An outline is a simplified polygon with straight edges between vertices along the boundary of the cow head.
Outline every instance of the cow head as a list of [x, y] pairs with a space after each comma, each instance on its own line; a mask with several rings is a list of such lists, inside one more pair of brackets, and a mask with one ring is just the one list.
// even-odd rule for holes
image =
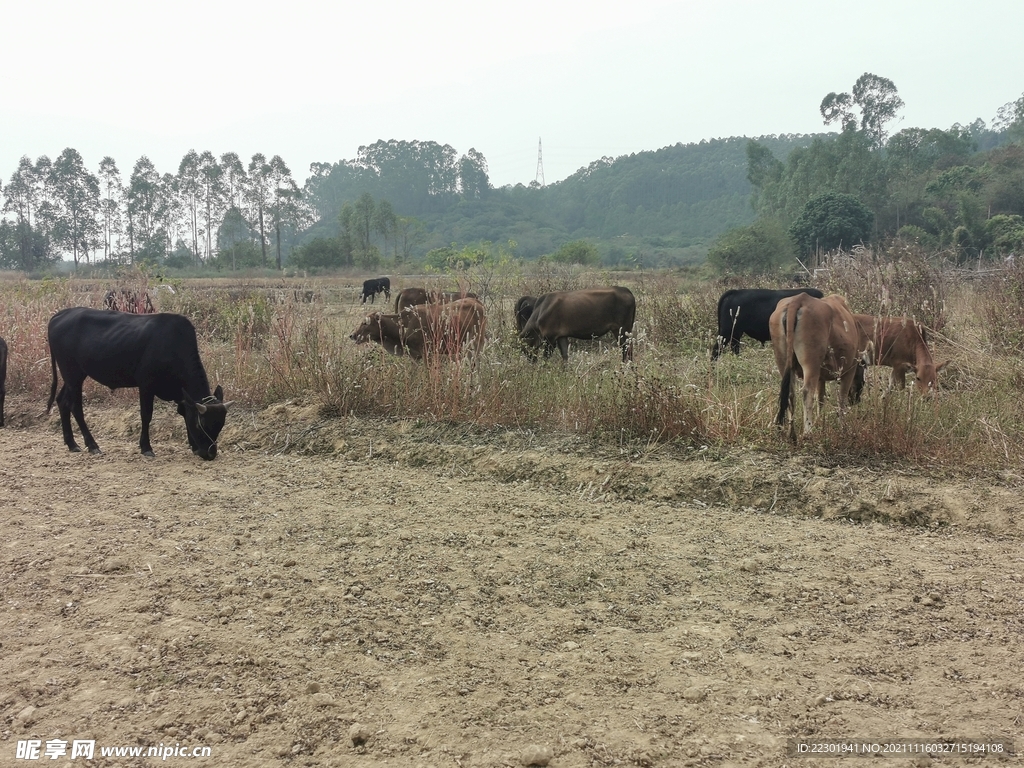
[[937, 392], [937, 374], [948, 364], [948, 360], [936, 365], [930, 359], [926, 362], [920, 363], [915, 367], [915, 382], [918, 392], [924, 396], [934, 396]]
[[184, 417], [189, 444], [194, 454], [205, 460], [213, 460], [217, 454], [216, 441], [224, 425], [228, 408], [232, 403], [223, 401], [223, 391], [221, 386], [217, 386], [212, 396], [204, 398], [201, 402], [196, 402], [183, 388], [182, 399], [178, 405], [178, 413]]
[[356, 330], [349, 337], [358, 344], [366, 343], [372, 339], [378, 339], [381, 337], [380, 322], [380, 317], [379, 313], [373, 313], [365, 318]]

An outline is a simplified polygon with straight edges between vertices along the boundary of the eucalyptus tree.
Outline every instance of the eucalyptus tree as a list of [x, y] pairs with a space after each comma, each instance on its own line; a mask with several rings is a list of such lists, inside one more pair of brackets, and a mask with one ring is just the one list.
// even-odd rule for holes
[[870, 138], [874, 149], [880, 149], [885, 145], [886, 133], [885, 126], [895, 118], [897, 113], [904, 105], [893, 82], [886, 78], [865, 72], [854, 84], [852, 93], [830, 93], [822, 100], [819, 110], [826, 125], [839, 120], [844, 132], [855, 129], [857, 124], [853, 110], [854, 106], [859, 107], [861, 116], [860, 121], [861, 130]]
[[200, 198], [204, 215], [205, 249], [205, 257], [208, 261], [213, 255], [213, 239], [216, 228], [215, 222], [221, 221], [226, 211], [226, 204], [227, 197], [224, 185], [224, 170], [211, 151], [204, 151], [199, 158], [199, 170], [201, 183]]
[[393, 239], [394, 248], [397, 259], [397, 236], [398, 218], [391, 204], [388, 200], [380, 200], [376, 205], [373, 215], [373, 227], [375, 232], [381, 236], [384, 242], [384, 252], [387, 253], [387, 240], [390, 235]]
[[99, 229], [98, 218], [100, 202], [99, 179], [87, 170], [78, 151], [67, 147], [54, 162], [47, 177], [47, 184], [52, 197], [52, 205], [47, 212], [52, 221], [54, 238], [57, 243], [72, 255], [76, 268], [81, 257], [88, 259], [89, 248], [98, 242]]
[[491, 189], [489, 180], [487, 163], [484, 155], [473, 148], [459, 160], [459, 184], [462, 195], [467, 198], [474, 199], [482, 199]]
[[46, 178], [50, 164], [49, 159], [43, 155], [34, 165], [28, 156], [23, 156], [3, 191], [4, 197], [3, 212], [14, 215], [14, 235], [17, 245], [18, 256], [16, 265], [23, 269], [29, 270], [36, 266], [36, 261], [47, 260], [49, 238], [40, 218], [39, 213], [46, 194]]
[[269, 198], [270, 211], [274, 225], [276, 246], [276, 265], [278, 270], [282, 269], [282, 228], [288, 226], [299, 228], [308, 218], [302, 200], [302, 195], [286, 163], [279, 155], [274, 155], [269, 162], [269, 179], [273, 194]]
[[99, 168], [99, 179], [102, 198], [100, 202], [100, 215], [102, 223], [102, 238], [104, 257], [104, 261], [110, 261], [114, 250], [113, 242], [115, 237], [119, 239], [123, 231], [124, 224], [122, 210], [124, 199], [124, 189], [119, 170], [114, 159], [107, 155], [101, 160]]
[[274, 169], [262, 153], [256, 153], [252, 157], [248, 167], [248, 171], [244, 188], [244, 196], [249, 212], [249, 219], [255, 229], [258, 229], [262, 255], [262, 263], [265, 268], [268, 264], [267, 259], [267, 245], [265, 216], [271, 201], [272, 187], [271, 177]]
[[154, 257], [162, 254], [165, 250], [161, 237], [161, 225], [166, 215], [164, 209], [169, 207], [163, 181], [149, 157], [143, 156], [135, 163], [126, 194], [127, 229], [129, 241], [129, 251], [132, 262], [142, 256]]
[[190, 149], [180, 161], [174, 186], [178, 203], [187, 223], [190, 236], [192, 256], [196, 264], [200, 263], [199, 243], [200, 231], [199, 211], [200, 207], [200, 196], [202, 185], [199, 156], [195, 149]]
[[220, 162], [222, 183], [227, 202], [227, 207], [242, 210], [244, 202], [244, 193], [247, 180], [246, 169], [237, 153], [229, 152], [221, 155]]

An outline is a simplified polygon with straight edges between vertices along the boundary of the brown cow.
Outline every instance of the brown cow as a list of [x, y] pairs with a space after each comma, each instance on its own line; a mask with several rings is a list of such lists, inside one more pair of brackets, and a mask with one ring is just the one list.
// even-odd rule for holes
[[622, 349], [623, 362], [632, 359], [631, 335], [635, 319], [635, 298], [629, 289], [617, 286], [608, 288], [553, 292], [541, 295], [537, 300], [532, 313], [520, 333], [520, 338], [529, 346], [528, 350], [535, 359], [537, 349], [543, 346], [546, 358], [557, 345], [564, 362], [568, 359], [569, 338], [592, 339], [613, 331]]
[[399, 356], [407, 354], [419, 360], [423, 355], [422, 334], [408, 334], [406, 329], [401, 322], [402, 316], [398, 314], [386, 314], [375, 312], [366, 317], [349, 337], [358, 344], [366, 343], [372, 340], [381, 344], [389, 352]]
[[517, 333], [521, 334], [533, 311], [537, 301], [537, 297], [527, 295], [519, 298], [514, 307], [514, 319]]
[[937, 389], [937, 373], [947, 365], [948, 361], [936, 365], [927, 346], [923, 326], [907, 317], [878, 317], [858, 313], [855, 319], [861, 331], [872, 343], [868, 360], [869, 364], [891, 367], [890, 385], [905, 389], [906, 384], [905, 377], [907, 372], [915, 372], [917, 390], [923, 395], [933, 395]]
[[[826, 379], [840, 380], [839, 397], [840, 414], [844, 411], [860, 372], [862, 359], [868, 340], [856, 322], [844, 297], [834, 293], [820, 300], [806, 294], [798, 295], [780, 300], [769, 321], [771, 340], [778, 368], [782, 377], [777, 424], [783, 426], [788, 408], [795, 413], [796, 378], [803, 377], [804, 434], [811, 432], [820, 405], [824, 403]], [[791, 437], [795, 439], [795, 423], [791, 421]]]
[[475, 299], [464, 299], [445, 304], [426, 304], [405, 308], [401, 313], [393, 314], [374, 313], [368, 316], [349, 337], [358, 343], [377, 341], [390, 353], [398, 355], [407, 354], [417, 360], [434, 355], [458, 356], [466, 348], [478, 355], [483, 344], [486, 321], [483, 304]]
[[457, 292], [449, 292], [434, 290], [428, 290], [424, 288], [405, 288], [397, 294], [395, 305], [395, 312], [399, 313], [407, 307], [431, 303], [447, 303], [466, 298], [480, 299], [475, 293], [463, 291]]

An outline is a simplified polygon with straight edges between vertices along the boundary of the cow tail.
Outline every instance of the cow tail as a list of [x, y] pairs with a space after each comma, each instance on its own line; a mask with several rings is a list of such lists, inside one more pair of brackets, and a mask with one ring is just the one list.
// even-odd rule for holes
[[792, 390], [796, 355], [794, 346], [795, 328], [798, 312], [796, 308], [789, 307], [785, 310], [782, 322], [784, 326], [787, 357], [786, 367], [783, 374], [780, 388], [779, 411], [777, 418], [777, 425], [784, 426], [785, 416], [792, 400]]
[[46, 414], [49, 415], [52, 409], [56, 397], [57, 385], [57, 369], [54, 355], [51, 349], [51, 358], [52, 380], [50, 394], [46, 409]]

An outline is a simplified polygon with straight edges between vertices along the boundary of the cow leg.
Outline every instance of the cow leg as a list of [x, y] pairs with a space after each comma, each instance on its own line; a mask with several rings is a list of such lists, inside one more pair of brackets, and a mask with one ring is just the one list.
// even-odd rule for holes
[[75, 452], [79, 450], [72, 433], [69, 415], [73, 415], [78, 425], [87, 449], [90, 453], [97, 454], [101, 452], [84, 419], [82, 383], [69, 385], [66, 381], [63, 388], [64, 396], [61, 406], [62, 426], [64, 430], [65, 441], [71, 451]]
[[734, 355], [740, 355], [740, 345], [739, 336], [733, 336], [730, 340], [730, 346], [732, 351]]
[[815, 375], [805, 369], [805, 376], [802, 395], [804, 412], [804, 435], [808, 434], [812, 431], [815, 420], [817, 416], [819, 389], [819, 385], [823, 386], [824, 380], [820, 378], [820, 374]]
[[150, 443], [150, 425], [152, 418], [154, 407], [154, 395], [140, 387], [139, 392], [140, 411], [141, 417], [140, 450], [144, 456], [152, 458], [155, 456]]
[[569, 341], [568, 337], [560, 337], [556, 342], [564, 363], [568, 361], [568, 353]]
[[71, 404], [72, 398], [68, 390], [67, 384], [63, 383], [55, 399], [61, 419], [61, 425], [65, 443], [68, 448], [71, 452], [81, 452], [74, 438], [71, 425]]
[[620, 329], [620, 339], [619, 339], [622, 351], [623, 362], [632, 361], [633, 357], [632, 350], [632, 338], [630, 334]]

